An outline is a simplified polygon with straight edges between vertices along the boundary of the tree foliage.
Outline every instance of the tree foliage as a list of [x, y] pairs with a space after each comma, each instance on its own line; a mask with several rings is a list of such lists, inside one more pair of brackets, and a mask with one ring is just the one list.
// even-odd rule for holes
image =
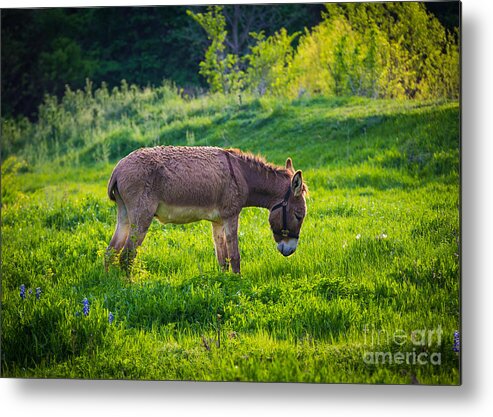
[[[120, 86], [122, 80], [144, 87], [161, 85], [164, 79], [170, 80], [190, 93], [207, 86], [207, 77], [201, 77], [197, 70], [209, 43], [206, 32], [185, 12], [190, 8], [195, 14], [208, 12], [205, 6], [182, 7], [178, 6], [158, 7], [51, 8], [43, 9], [1, 9], [2, 115], [27, 116], [32, 119], [37, 118], [38, 108], [46, 94], [54, 95], [61, 99], [67, 85], [74, 90], [84, 88], [87, 77], [99, 86], [104, 81], [110, 88]], [[287, 4], [274, 6], [262, 5], [238, 5], [224, 6], [222, 10], [228, 35], [225, 41], [225, 54], [241, 56], [247, 52], [253, 41], [248, 33], [264, 30], [267, 35], [272, 35], [278, 28], [286, 27], [290, 33], [319, 23], [322, 5]], [[232, 62], [230, 56], [228, 66], [241, 68], [242, 62]]]
[[[229, 92], [224, 88], [219, 88], [217, 77], [245, 77], [244, 89], [261, 95], [268, 94], [292, 97], [307, 93], [331, 96], [355, 96], [420, 99], [444, 97], [457, 99], [459, 92], [459, 61], [458, 32], [449, 32], [441, 24], [438, 19], [428, 12], [422, 3], [396, 3], [329, 3], [323, 15], [323, 21], [299, 37], [298, 45], [293, 44], [299, 33], [289, 35], [285, 27], [267, 38], [263, 32], [250, 34], [254, 42], [247, 54], [242, 56], [225, 54], [227, 34], [226, 21], [221, 8], [215, 10], [215, 14], [208, 14], [207, 26], [203, 20], [199, 22], [210, 34], [215, 25], [220, 25], [219, 35], [214, 38], [201, 64], [202, 74], [206, 76], [212, 91]], [[241, 69], [239, 62], [244, 63]]]
[[290, 74], [290, 68], [292, 63], [294, 51], [292, 45], [293, 41], [301, 34], [297, 32], [289, 36], [285, 28], [283, 28], [270, 37], [266, 38], [263, 32], [251, 35], [256, 41], [255, 46], [251, 47], [251, 52], [245, 58], [248, 63], [247, 74], [247, 84], [251, 90], [258, 94], [263, 95], [267, 93], [278, 96], [283, 96], [291, 78], [285, 74]]
[[204, 60], [200, 62], [200, 69], [199, 73], [205, 77], [212, 92], [216, 92], [228, 94], [241, 90], [243, 74], [240, 70], [239, 65], [239, 59], [237, 54], [226, 53], [226, 40], [228, 33], [226, 29], [226, 20], [223, 13], [223, 7], [219, 6], [213, 6], [205, 13], [194, 13], [188, 10], [188, 14], [206, 31], [210, 44], [205, 53]]

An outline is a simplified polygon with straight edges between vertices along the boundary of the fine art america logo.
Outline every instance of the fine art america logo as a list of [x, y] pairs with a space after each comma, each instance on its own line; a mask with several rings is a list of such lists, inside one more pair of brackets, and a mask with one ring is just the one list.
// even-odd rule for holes
[[[439, 352], [442, 341], [442, 336], [443, 332], [440, 325], [435, 329], [420, 329], [407, 332], [401, 329], [393, 331], [387, 331], [383, 329], [371, 329], [365, 325], [363, 329], [364, 335], [364, 345], [372, 348], [365, 351], [363, 356], [363, 360], [366, 364], [377, 365], [390, 365], [395, 364], [400, 365], [404, 364], [411, 365], [441, 365], [441, 352]], [[394, 345], [398, 350], [379, 351], [378, 347], [386, 347], [388, 348]]]

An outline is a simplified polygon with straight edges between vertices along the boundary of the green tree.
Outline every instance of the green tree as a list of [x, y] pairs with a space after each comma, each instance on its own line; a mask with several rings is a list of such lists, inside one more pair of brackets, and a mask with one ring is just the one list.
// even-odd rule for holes
[[205, 53], [204, 59], [200, 64], [200, 69], [199, 73], [204, 76], [212, 92], [229, 93], [238, 91], [241, 89], [243, 81], [243, 74], [239, 67], [239, 56], [226, 53], [226, 40], [228, 33], [226, 29], [226, 20], [221, 6], [211, 6], [206, 13], [194, 13], [188, 10], [187, 12], [206, 32], [210, 44]]
[[251, 53], [244, 58], [248, 63], [247, 76], [246, 74], [248, 88], [252, 91], [260, 95], [268, 93], [275, 95], [285, 95], [290, 79], [291, 64], [293, 59], [294, 50], [292, 46], [293, 41], [299, 36], [299, 31], [289, 36], [287, 30], [283, 28], [270, 37], [266, 38], [263, 32], [257, 34], [253, 33], [252, 36], [256, 41], [255, 45], [251, 47]]

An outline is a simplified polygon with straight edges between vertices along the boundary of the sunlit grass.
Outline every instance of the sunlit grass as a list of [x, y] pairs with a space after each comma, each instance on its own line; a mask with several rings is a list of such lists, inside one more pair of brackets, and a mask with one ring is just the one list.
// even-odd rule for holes
[[[158, 126], [150, 116], [151, 129], [160, 130], [163, 143], [187, 143], [231, 146], [262, 153], [270, 160], [280, 164], [290, 155], [309, 185], [308, 211], [296, 254], [286, 259], [277, 252], [264, 209], [248, 208], [241, 213], [239, 242], [242, 259], [242, 276], [220, 272], [215, 260], [210, 223], [203, 222], [187, 225], [152, 225], [129, 278], [115, 268], [104, 271], [103, 254], [115, 227], [116, 207], [106, 198], [106, 182], [113, 164], [99, 160], [82, 145], [79, 165], [71, 164], [73, 156], [60, 156], [56, 164], [31, 165], [2, 179], [2, 375], [7, 376], [99, 378], [329, 382], [408, 383], [459, 384], [458, 357], [453, 350], [453, 332], [459, 328], [459, 197], [458, 108], [456, 103], [395, 102], [360, 99], [304, 99], [290, 103], [245, 98], [240, 106], [235, 99], [212, 98], [176, 104], [183, 109]], [[386, 339], [377, 346], [379, 351], [413, 351], [412, 331], [442, 328], [442, 344], [431, 348], [441, 353], [441, 366], [412, 364], [368, 365], [362, 357], [369, 348], [368, 329], [386, 332], [404, 331], [408, 338], [402, 346]], [[162, 114], [159, 102], [139, 106], [140, 111]], [[156, 139], [144, 134], [135, 141], [148, 146]], [[89, 314], [83, 315], [83, 299], [88, 298]], [[26, 299], [20, 298], [20, 285], [26, 285]], [[117, 137], [122, 149], [126, 148], [124, 137]], [[146, 119], [137, 118], [145, 132]], [[36, 287], [43, 290], [38, 300], [35, 295]]]

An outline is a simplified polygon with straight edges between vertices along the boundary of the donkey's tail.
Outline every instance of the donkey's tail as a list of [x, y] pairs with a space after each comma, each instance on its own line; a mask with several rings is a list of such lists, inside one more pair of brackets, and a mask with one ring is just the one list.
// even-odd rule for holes
[[115, 193], [118, 193], [117, 184], [117, 180], [116, 169], [114, 169], [108, 183], [108, 188], [107, 190], [109, 199], [113, 201], [116, 201]]

